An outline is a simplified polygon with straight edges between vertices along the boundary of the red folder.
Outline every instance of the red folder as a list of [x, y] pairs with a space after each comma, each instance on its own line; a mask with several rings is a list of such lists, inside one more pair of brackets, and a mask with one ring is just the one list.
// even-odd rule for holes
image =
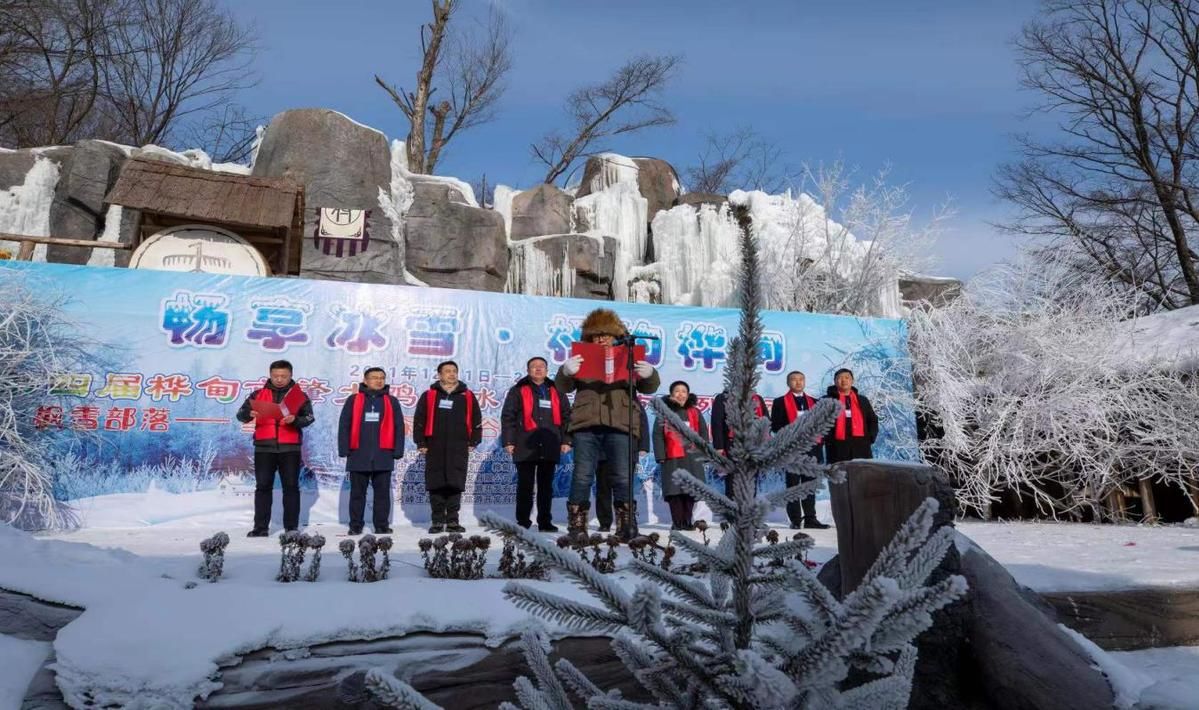
[[[606, 347], [596, 343], [573, 342], [571, 346], [571, 355], [581, 355], [583, 359], [580, 370], [575, 376], [576, 379], [605, 382], [606, 384], [627, 381], [627, 346]], [[633, 362], [637, 362], [645, 359], [645, 346], [633, 345]]]
[[258, 413], [258, 417], [262, 418], [280, 420], [285, 416], [280, 406], [272, 401], [260, 400], [256, 398], [249, 400], [252, 410]]

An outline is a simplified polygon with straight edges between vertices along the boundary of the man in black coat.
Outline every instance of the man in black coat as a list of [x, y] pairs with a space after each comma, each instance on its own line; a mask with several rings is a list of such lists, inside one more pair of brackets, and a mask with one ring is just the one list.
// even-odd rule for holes
[[395, 461], [403, 457], [404, 450], [405, 424], [399, 401], [387, 391], [385, 370], [372, 366], [366, 370], [358, 392], [347, 399], [341, 413], [338, 432], [338, 444], [339, 456], [347, 459], [346, 467], [351, 479], [351, 489], [349, 505], [349, 535], [359, 535], [363, 531], [367, 486], [373, 489], [373, 527], [375, 534], [390, 534], [391, 476]]
[[[264, 387], [251, 392], [236, 414], [236, 419], [243, 423], [254, 422], [254, 464], [256, 484], [254, 502], [254, 524], [247, 537], [268, 537], [275, 477], [277, 471], [282, 487], [283, 521], [285, 530], [293, 531], [299, 528], [300, 502], [299, 482], [302, 445], [302, 429], [314, 423], [313, 407], [310, 400], [293, 380], [293, 367], [287, 360], [276, 360], [269, 365], [269, 378]], [[279, 407], [270, 415], [260, 416], [252, 402], [258, 402], [260, 406], [273, 404]]]
[[825, 438], [826, 462], [833, 463], [857, 459], [866, 459], [873, 458], [871, 447], [878, 435], [878, 419], [869, 400], [854, 387], [854, 376], [851, 370], [843, 368], [836, 371], [833, 386], [828, 387], [826, 397], [840, 401], [844, 409], [843, 413]]
[[538, 530], [544, 532], [557, 532], [558, 528], [552, 524], [552, 502], [554, 473], [561, 456], [570, 450], [569, 420], [570, 416], [570, 402], [547, 377], [548, 363], [544, 358], [534, 357], [527, 361], [527, 376], [518, 381], [507, 393], [501, 413], [502, 443], [512, 457], [517, 469], [516, 522], [526, 528], [532, 527], [531, 516], [535, 484], [536, 492]]
[[[777, 432], [805, 415], [815, 406], [816, 400], [805, 392], [806, 376], [801, 371], [791, 371], [787, 376], [788, 392], [773, 401], [771, 411], [771, 432]], [[816, 514], [816, 498], [814, 493], [801, 500], [788, 503], [786, 508], [792, 529], [800, 529], [804, 527], [815, 529], [827, 529], [828, 525], [819, 521]], [[820, 463], [824, 461], [822, 441], [818, 440], [806, 454]], [[787, 487], [793, 487], [810, 478], [786, 470], [785, 475]]]
[[[710, 429], [713, 447], [721, 454], [725, 454], [733, 441], [735, 433], [728, 422], [727, 411], [727, 392], [721, 392], [712, 400], [710, 420]], [[764, 399], [755, 392], [752, 397], [754, 405], [755, 417], [764, 418], [768, 416]], [[726, 495], [730, 497], [733, 495], [731, 481], [727, 479], [730, 474], [726, 474], [724, 484]], [[755, 481], [755, 492], [757, 489], [757, 481]]]
[[425, 481], [430, 501], [432, 522], [429, 532], [434, 534], [444, 532], [466, 532], [459, 521], [461, 495], [465, 488], [469, 455], [481, 441], [482, 435], [481, 411], [476, 398], [466, 385], [458, 380], [458, 365], [451, 360], [438, 364], [438, 379], [417, 402], [413, 420], [413, 437], [419, 451], [425, 458]]

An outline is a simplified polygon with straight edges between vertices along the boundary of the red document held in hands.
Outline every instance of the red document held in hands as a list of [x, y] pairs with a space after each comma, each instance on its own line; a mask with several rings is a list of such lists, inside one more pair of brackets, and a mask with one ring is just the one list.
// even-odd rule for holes
[[250, 400], [250, 404], [253, 411], [257, 412], [258, 417], [262, 418], [280, 420], [285, 416], [280, 406], [272, 401], [260, 400], [256, 398]]
[[[623, 345], [608, 348], [596, 343], [573, 342], [571, 346], [571, 356], [580, 355], [583, 359], [580, 370], [575, 376], [576, 379], [598, 381], [609, 383], [627, 381], [628, 365], [626, 360], [628, 347]], [[645, 346], [633, 345], [633, 363], [637, 362], [645, 359]]]

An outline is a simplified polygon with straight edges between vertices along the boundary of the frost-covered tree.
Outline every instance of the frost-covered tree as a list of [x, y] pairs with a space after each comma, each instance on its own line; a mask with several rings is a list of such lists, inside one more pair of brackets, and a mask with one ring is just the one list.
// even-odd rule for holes
[[51, 394], [54, 384], [67, 374], [90, 371], [88, 364], [97, 361], [99, 348], [82, 337], [76, 327], [63, 317], [63, 298], [47, 295], [21, 270], [0, 267], [0, 293], [4, 293], [4, 307], [0, 311], [0, 522], [25, 529], [63, 528], [74, 521], [69, 508], [55, 497], [55, 464], [49, 454], [51, 437], [72, 436], [77, 434], [64, 428], [64, 403]]
[[1032, 496], [1040, 512], [1055, 516], [1088, 510], [1101, 518], [1106, 497], [1120, 486], [1148, 478], [1185, 486], [1199, 468], [1199, 377], [1186, 378], [1130, 359], [1132, 342], [1126, 320], [1137, 313], [1143, 297], [1134, 289], [1108, 279], [1080, 274], [1072, 262], [1047, 260], [1043, 254], [976, 276], [959, 299], [947, 307], [913, 312], [910, 327], [918, 407], [931, 423], [931, 435], [922, 444], [925, 456], [952, 476], [961, 505], [986, 513], [1004, 490]]
[[771, 210], [772, 224], [762, 223], [757, 230], [771, 257], [763, 266], [763, 281], [766, 306], [774, 309], [865, 316], [890, 315], [898, 306], [897, 280], [904, 273], [919, 272], [931, 266], [928, 259], [929, 247], [953, 212], [946, 208], [936, 209], [927, 221], [918, 221], [912, 210], [907, 187], [892, 183], [885, 169], [866, 182], [854, 185], [852, 172], [838, 162], [830, 166], [804, 167], [799, 198], [777, 197]]
[[[546, 641], [533, 632], [524, 636], [524, 650], [535, 679], [519, 678], [515, 685], [522, 708], [571, 708], [575, 697], [591, 708], [906, 708], [916, 655], [913, 639], [931, 624], [931, 613], [964, 593], [965, 581], [956, 575], [932, 586], [923, 586], [953, 541], [950, 528], [930, 534], [937, 505], [932, 499], [923, 504], [884, 550], [859, 587], [839, 602], [797, 557], [812, 544], [807, 539], [759, 545], [770, 510], [813, 492], [831, 472], [804, 455], [840, 412], [840, 405], [828, 399], [771, 439], [767, 422], [754, 417], [749, 403], [758, 381], [761, 300], [756, 243], [748, 228], [748, 211], [737, 210], [742, 232], [741, 302], [743, 310], [739, 333], [730, 348], [725, 380], [732, 428], [741, 433], [723, 456], [664, 407], [656, 412], [700, 450], [726, 477], [726, 494], [681, 471], [675, 480], [729, 523], [719, 542], [709, 547], [678, 532], [671, 533], [674, 545], [708, 567], [707, 580], [668, 571], [650, 562], [634, 559], [629, 567], [645, 581], [630, 592], [569, 549], [563, 549], [491, 513], [480, 517], [486, 526], [508, 537], [594, 596], [595, 604], [577, 601], [523, 583], [509, 582], [504, 593], [519, 606], [567, 627], [613, 635], [613, 650], [660, 705], [643, 705], [602, 690], [566, 659], [550, 663]], [[758, 475], [782, 467], [809, 475], [811, 482], [760, 498], [755, 494]], [[409, 686], [377, 674], [370, 681], [400, 707], [419, 707]]]

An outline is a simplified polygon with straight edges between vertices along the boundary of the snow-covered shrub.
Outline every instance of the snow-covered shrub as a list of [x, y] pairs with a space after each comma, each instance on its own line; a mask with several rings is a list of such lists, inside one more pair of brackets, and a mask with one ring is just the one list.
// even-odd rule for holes
[[[321, 557], [321, 551], [326, 541], [322, 535], [301, 533], [297, 531], [287, 531], [278, 536], [281, 548], [281, 564], [280, 571], [277, 576], [277, 581], [284, 582], [294, 582], [302, 578], [306, 581], [314, 582], [319, 578]], [[313, 557], [306, 572], [303, 565], [308, 550], [313, 550]]]
[[308, 536], [308, 547], [312, 550], [313, 554], [307, 570], [304, 575], [304, 580], [310, 582], [315, 582], [319, 577], [321, 564], [322, 549], [327, 540], [321, 534], [313, 534]]
[[[389, 552], [393, 544], [392, 537], [377, 537], [368, 533], [360, 539], [357, 546], [359, 557], [358, 561], [354, 561], [355, 543], [351, 540], [343, 540], [339, 545], [339, 550], [347, 561], [348, 579], [352, 582], [370, 583], [387, 579], [390, 571], [390, 561]], [[381, 559], [376, 559], [376, 553], [381, 553]]]
[[1199, 377], [1185, 377], [1130, 360], [1130, 331], [1123, 321], [1137, 314], [1138, 296], [1134, 290], [1081, 276], [1064, 265], [1027, 258], [974, 278], [959, 299], [946, 307], [915, 312], [911, 318], [911, 341], [919, 411], [930, 421], [929, 435], [922, 444], [925, 457], [946, 471], [954, 482], [960, 504], [985, 514], [1004, 491], [1032, 497], [1039, 511], [1052, 516], [1088, 511], [1101, 518], [1105, 498], [1119, 487], [1147, 478], [1183, 486], [1199, 471]]
[[498, 566], [498, 570], [501, 577], [511, 579], [532, 579], [543, 580], [547, 578], [548, 573], [544, 566], [537, 560], [526, 555], [524, 551], [517, 548], [515, 541], [509, 536], [505, 536], [502, 552]]
[[229, 536], [223, 532], [219, 532], [201, 541], [200, 548], [204, 556], [204, 560], [198, 571], [198, 576], [210, 582], [217, 582], [223, 573], [224, 552], [230, 541]]
[[431, 540], [425, 537], [419, 541], [418, 545], [422, 553], [425, 569], [431, 577], [455, 579], [482, 579], [486, 561], [486, 553], [490, 546], [490, 537], [475, 535], [467, 537], [455, 532]]
[[[659, 565], [662, 570], [669, 570], [677, 550], [668, 543], [664, 546], [660, 544], [660, 536], [657, 532], [646, 535], [640, 535], [628, 541], [628, 547], [634, 558], [650, 565]], [[662, 558], [659, 563], [658, 556], [660, 551]]]
[[614, 535], [605, 536], [598, 533], [588, 534], [584, 532], [565, 534], [557, 538], [556, 543], [559, 548], [572, 550], [582, 559], [588, 562], [597, 572], [605, 574], [614, 572], [616, 568], [617, 550], [620, 544], [618, 538]]

